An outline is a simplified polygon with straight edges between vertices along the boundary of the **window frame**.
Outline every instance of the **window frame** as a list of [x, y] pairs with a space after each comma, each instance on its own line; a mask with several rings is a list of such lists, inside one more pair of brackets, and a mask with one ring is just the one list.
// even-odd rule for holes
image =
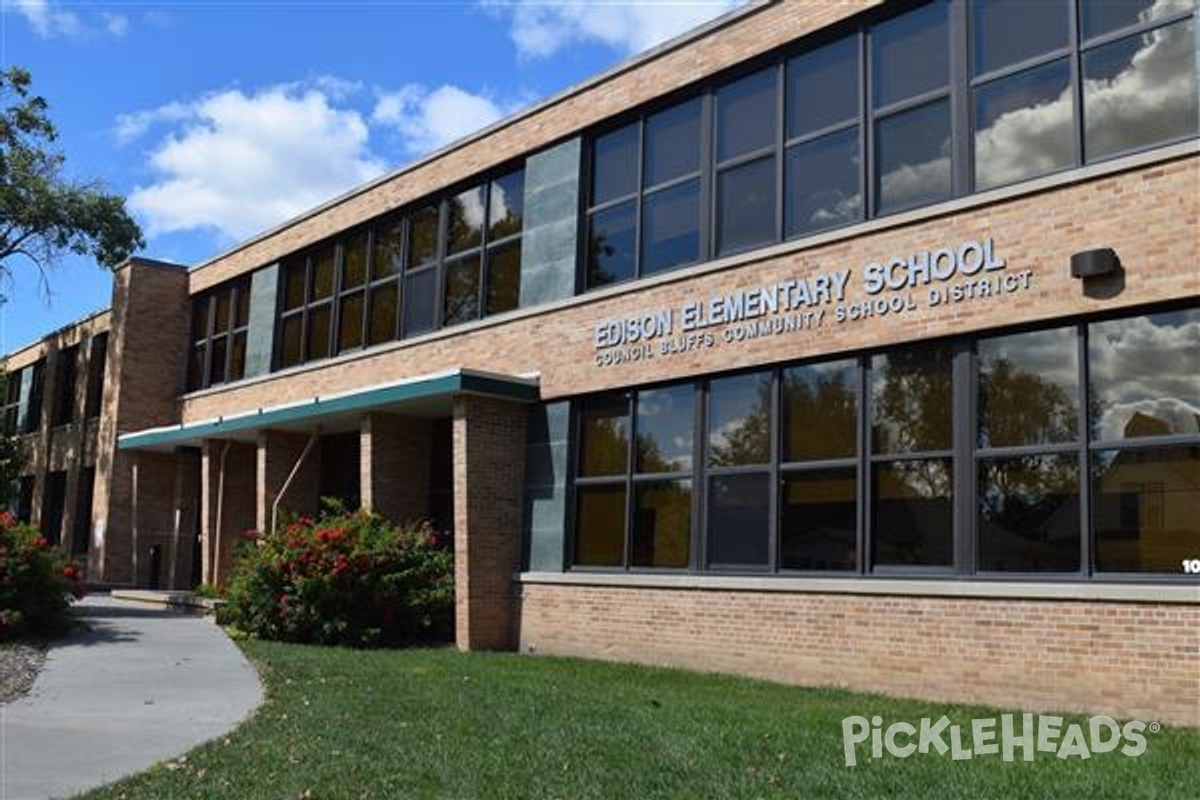
[[[185, 379], [187, 392], [197, 391], [241, 380], [244, 376], [244, 355], [242, 375], [230, 376], [233, 363], [233, 340], [240, 335], [248, 344], [250, 312], [251, 278], [247, 275], [221, 284], [192, 298], [192, 326], [189, 330], [188, 374]], [[216, 326], [218, 296], [228, 293], [229, 311], [226, 327], [219, 331]], [[223, 340], [225, 352], [224, 364], [220, 366], [222, 379], [213, 381], [214, 353], [219, 340]], [[204, 335], [200, 338], [194, 338], [196, 314], [205, 314]], [[238, 325], [238, 309], [243, 293], [246, 297], [247, 319], [244, 325]], [[192, 375], [193, 357], [198, 350], [202, 351], [199, 364], [199, 376]]]
[[[835, 578], [911, 578], [1056, 583], [1093, 582], [1192, 585], [1196, 578], [1182, 573], [1112, 571], [1099, 570], [1095, 561], [1097, 516], [1091, 471], [1096, 454], [1114, 450], [1159, 450], [1182, 446], [1200, 447], [1200, 433], [1164, 434], [1114, 440], [1092, 437], [1088, 417], [1092, 394], [1088, 379], [1088, 337], [1091, 324], [1180, 311], [1200, 312], [1194, 298], [973, 332], [965, 335], [846, 353], [834, 353], [670, 382], [650, 384], [577, 397], [572, 399], [565, 525], [569, 572]], [[979, 494], [983, 463], [993, 459], [1030, 455], [1067, 456], [1078, 469], [1079, 561], [1077, 570], [1000, 570], [979, 568], [981, 537]], [[1069, 328], [1075, 338], [1077, 384], [1075, 396], [1077, 433], [1075, 441], [983, 447], [979, 442], [979, 344], [985, 340]], [[952, 488], [952, 563], [942, 566], [875, 564], [873, 470], [877, 464], [933, 457], [949, 459]], [[873, 357], [908, 347], [949, 347], [951, 355], [951, 435], [950, 450], [876, 453], [872, 435], [873, 406], [871, 379]], [[854, 469], [856, 482], [855, 568], [794, 569], [782, 566], [783, 485], [788, 476], [836, 469]], [[842, 362], [854, 364], [856, 453], [850, 457], [785, 461], [784, 377], [790, 368]], [[708, 466], [709, 396], [713, 380], [770, 372], [771, 382], [771, 455], [769, 465]], [[769, 565], [765, 568], [708, 564], [710, 481], [716, 476], [769, 473]], [[692, 489], [691, 553], [687, 569], [636, 567], [632, 565], [634, 491], [639, 482], [689, 479]], [[673, 473], [636, 473], [637, 424], [636, 399], [641, 391], [691, 385], [694, 396], [692, 469]], [[623, 486], [625, 500], [622, 563], [617, 566], [590, 566], [575, 563], [579, 489], [602, 485]], [[625, 469], [620, 475], [581, 476], [583, 402], [602, 396], [622, 396], [629, 433]]]

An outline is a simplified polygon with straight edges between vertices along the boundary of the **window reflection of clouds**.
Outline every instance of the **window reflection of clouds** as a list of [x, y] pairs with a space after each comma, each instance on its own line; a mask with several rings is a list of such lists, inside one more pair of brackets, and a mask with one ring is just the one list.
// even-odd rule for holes
[[883, 119], [878, 123], [879, 211], [886, 211], [941, 199], [949, 196], [951, 189], [951, 145], [948, 101], [940, 101]]
[[694, 390], [690, 384], [638, 392], [637, 403], [637, 434], [638, 464], [636, 468], [639, 472], [685, 471], [691, 469], [694, 416]]
[[[1186, 21], [1085, 52], [1083, 87], [1088, 159], [1095, 158], [1197, 131], [1197, 89], [1194, 22]], [[980, 121], [975, 134], [976, 180], [981, 189], [1048, 172], [1070, 164], [1073, 115], [1070, 87], [1064, 83], [1056, 92], [1051, 91], [1052, 82], [1048, 79], [1040, 93], [1031, 93], [1030, 101]], [[922, 175], [934, 174], [939, 167], [933, 162], [911, 166], [902, 177], [899, 173], [894, 180], [920, 185]], [[1140, 16], [1154, 20], [1189, 4], [1159, 3]], [[986, 85], [985, 91], [1004, 82]]]
[[1089, 158], [1120, 152], [1145, 144], [1195, 133], [1197, 126], [1197, 90], [1194, 21], [1188, 20], [1098, 48], [1085, 54], [1083, 65], [1083, 85], [1086, 147]]
[[977, 188], [983, 189], [1050, 172], [1073, 163], [1073, 108], [1067, 62], [1060, 60], [1007, 79], [994, 82], [979, 89], [976, 98], [975, 166]]
[[1089, 365], [1093, 398], [1093, 427], [1096, 437], [1104, 442], [1125, 438], [1127, 428], [1138, 414], [1151, 425], [1147, 432], [1200, 433], [1200, 309], [1096, 324], [1090, 327]]

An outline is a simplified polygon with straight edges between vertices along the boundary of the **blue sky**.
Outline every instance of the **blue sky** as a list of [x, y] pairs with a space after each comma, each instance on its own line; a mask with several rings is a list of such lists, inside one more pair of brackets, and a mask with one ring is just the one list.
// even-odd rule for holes
[[[351, 0], [139, 2], [135, 0], [0, 0], [0, 62], [31, 70], [35, 92], [47, 98], [71, 178], [102, 181], [110, 191], [123, 194], [147, 235], [146, 256], [188, 264], [204, 261], [245, 238], [607, 68], [659, 42], [735, 7], [740, 0], [659, 0], [562, 3], [530, 0]], [[0, 352], [8, 352], [109, 303], [111, 276], [86, 260], [70, 258], [49, 274], [49, 297], [32, 266], [16, 260], [0, 319]]]

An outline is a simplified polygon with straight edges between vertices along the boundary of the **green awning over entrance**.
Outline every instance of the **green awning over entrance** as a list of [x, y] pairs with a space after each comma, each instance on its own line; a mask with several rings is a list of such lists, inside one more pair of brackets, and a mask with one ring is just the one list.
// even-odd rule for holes
[[390, 384], [278, 406], [258, 409], [247, 413], [123, 434], [118, 437], [118, 448], [125, 450], [149, 449], [169, 450], [182, 446], [198, 446], [206, 439], [252, 439], [261, 429], [310, 430], [317, 426], [331, 430], [356, 428], [360, 414], [373, 411], [431, 417], [449, 415], [454, 395], [468, 394], [531, 404], [539, 399], [539, 384], [537, 378], [498, 375], [479, 371], [460, 369], [405, 380]]

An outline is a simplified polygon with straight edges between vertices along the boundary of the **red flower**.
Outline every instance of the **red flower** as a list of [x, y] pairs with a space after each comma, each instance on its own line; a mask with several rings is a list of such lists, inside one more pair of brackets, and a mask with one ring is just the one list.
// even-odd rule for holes
[[80, 580], [81, 575], [78, 569], [73, 565], [66, 565], [63, 569], [63, 577], [69, 581], [76, 582]]

